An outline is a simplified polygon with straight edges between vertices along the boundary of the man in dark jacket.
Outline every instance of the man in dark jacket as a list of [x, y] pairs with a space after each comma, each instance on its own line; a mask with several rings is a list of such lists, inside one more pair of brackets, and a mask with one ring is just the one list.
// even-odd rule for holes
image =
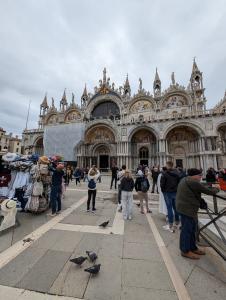
[[55, 167], [57, 168], [51, 167], [50, 166], [50, 171], [52, 171], [52, 180], [50, 198], [51, 202], [52, 214], [49, 215], [51, 216], [55, 216], [56, 214], [57, 213], [55, 212], [60, 213], [61, 209], [61, 202], [62, 184], [62, 179], [64, 175], [64, 170], [63, 172], [64, 166], [64, 165], [60, 163]]
[[173, 163], [169, 160], [166, 164], [167, 171], [163, 172], [162, 174], [160, 182], [161, 189], [163, 193], [166, 204], [168, 215], [169, 225], [170, 226], [166, 228], [171, 232], [174, 232], [173, 223], [174, 225], [174, 218], [175, 220], [175, 225], [179, 225], [179, 215], [176, 210], [175, 203], [176, 197], [177, 187], [179, 183], [180, 179], [177, 169], [173, 169]]
[[181, 219], [181, 224], [180, 245], [181, 255], [188, 258], [195, 259], [199, 259], [199, 255], [204, 255], [205, 252], [197, 248], [196, 243], [196, 237], [195, 237], [197, 226], [197, 214], [200, 207], [201, 197], [201, 193], [209, 195], [213, 195], [220, 191], [216, 188], [207, 188], [202, 184], [200, 182], [202, 175], [201, 170], [195, 169], [188, 169], [188, 177], [183, 178], [180, 183], [177, 190], [176, 203], [176, 210], [180, 213]]
[[112, 175], [110, 189], [112, 189], [113, 183], [114, 181], [115, 183], [115, 189], [117, 189], [117, 181], [118, 167], [114, 164], [113, 166], [112, 164], [111, 172], [112, 170]]

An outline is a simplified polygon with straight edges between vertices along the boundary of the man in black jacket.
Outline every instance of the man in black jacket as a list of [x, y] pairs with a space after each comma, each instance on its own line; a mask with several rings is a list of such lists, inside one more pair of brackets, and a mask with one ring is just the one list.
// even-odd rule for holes
[[151, 211], [148, 206], [148, 191], [150, 187], [149, 181], [147, 177], [149, 175], [147, 174], [143, 174], [143, 173], [140, 169], [137, 174], [139, 176], [136, 178], [135, 185], [135, 189], [138, 195], [138, 197], [140, 201], [140, 205], [141, 213], [144, 214], [143, 201], [144, 200], [145, 200], [146, 208], [147, 213], [151, 213]]
[[117, 189], [117, 181], [118, 167], [114, 164], [113, 164], [111, 169], [112, 173], [112, 176], [110, 188], [111, 190], [114, 182], [115, 182], [115, 189]]
[[51, 216], [55, 216], [57, 214], [55, 213], [60, 213], [61, 209], [61, 203], [62, 185], [62, 179], [64, 175], [64, 170], [63, 172], [64, 166], [64, 164], [63, 163], [59, 163], [56, 167], [57, 168], [52, 167], [48, 168], [53, 172], [52, 175], [52, 180], [50, 197], [52, 212], [53, 213], [49, 215]]
[[164, 228], [170, 231], [170, 232], [174, 232], [173, 223], [174, 225], [174, 218], [175, 220], [175, 225], [179, 225], [179, 215], [176, 210], [175, 203], [176, 197], [177, 187], [179, 183], [180, 179], [178, 171], [175, 169], [173, 169], [173, 164], [170, 160], [166, 164], [167, 171], [163, 172], [162, 174], [160, 183], [161, 189], [163, 193], [166, 204], [168, 214], [169, 226]]

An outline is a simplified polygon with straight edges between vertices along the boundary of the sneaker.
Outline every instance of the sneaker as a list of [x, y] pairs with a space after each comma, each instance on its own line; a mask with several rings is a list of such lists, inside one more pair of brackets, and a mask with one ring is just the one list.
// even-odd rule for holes
[[147, 213], [151, 213], [153, 212], [149, 209], [148, 208]]
[[48, 215], [47, 213], [47, 216], [54, 217], [56, 216], [56, 213], [52, 214], [53, 213], [49, 213]]
[[90, 212], [90, 209], [87, 209], [87, 212]]
[[118, 212], [122, 212], [122, 206], [118, 206]]
[[96, 211], [96, 208], [93, 208], [92, 211]]
[[164, 224], [163, 229], [171, 232], [172, 233], [176, 232], [175, 231], [172, 226], [171, 228], [167, 223], [167, 225], [165, 225]]
[[60, 214], [61, 212], [62, 211], [57, 211], [56, 214]]
[[129, 216], [128, 219], [131, 220], [132, 220], [132, 216]]

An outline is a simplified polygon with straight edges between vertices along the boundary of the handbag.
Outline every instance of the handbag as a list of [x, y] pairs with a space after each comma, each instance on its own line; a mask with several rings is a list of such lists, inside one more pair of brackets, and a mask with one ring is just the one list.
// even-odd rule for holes
[[208, 206], [208, 205], [204, 198], [200, 197], [202, 198], [198, 198], [196, 194], [192, 188], [191, 187], [185, 179], [185, 181], [188, 187], [193, 193], [195, 197], [200, 203], [199, 208], [202, 209], [207, 210]]
[[33, 186], [33, 190], [32, 195], [35, 196], [41, 196], [43, 192], [43, 185], [42, 181], [35, 181]]

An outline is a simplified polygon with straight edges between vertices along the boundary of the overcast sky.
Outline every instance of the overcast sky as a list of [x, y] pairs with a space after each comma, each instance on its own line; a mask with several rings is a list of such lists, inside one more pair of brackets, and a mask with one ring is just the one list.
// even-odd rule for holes
[[0, 0], [0, 126], [10, 132], [21, 133], [25, 127], [28, 104], [31, 99], [31, 108], [28, 128], [36, 128], [39, 114], [39, 107], [47, 91], [49, 103], [54, 96], [56, 104], [60, 101], [65, 87], [68, 99], [71, 100], [71, 92], [75, 94], [76, 102], [80, 104], [80, 98], [86, 82], [89, 93], [93, 91], [94, 87], [102, 76], [103, 67], [107, 67], [107, 74], [116, 85], [122, 85], [128, 72], [133, 94], [137, 91], [139, 76], [143, 81], [143, 87], [151, 92], [156, 66], [158, 69], [163, 89], [169, 86], [171, 73], [175, 71], [175, 78], [178, 83], [187, 86], [191, 72], [193, 58], [195, 55], [199, 69], [203, 72], [204, 84], [206, 89], [207, 107], [211, 108], [223, 97], [226, 86], [226, 8], [225, 1], [215, 0], [196, 1], [176, 0], [72, 0]]

